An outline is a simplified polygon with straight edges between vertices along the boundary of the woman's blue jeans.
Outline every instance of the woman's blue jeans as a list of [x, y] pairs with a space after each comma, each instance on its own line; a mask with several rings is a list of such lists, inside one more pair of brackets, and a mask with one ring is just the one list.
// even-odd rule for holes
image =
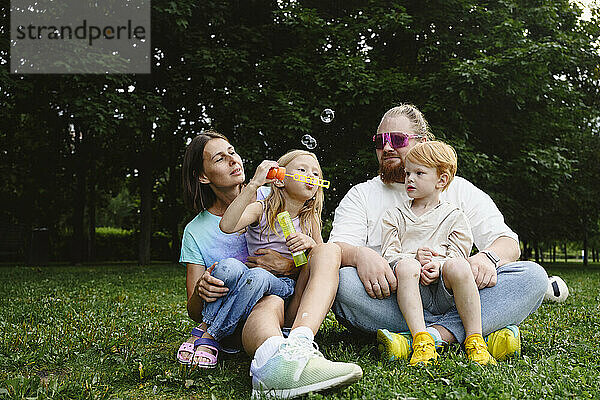
[[261, 298], [267, 295], [276, 295], [285, 300], [293, 294], [295, 283], [293, 279], [285, 277], [277, 277], [262, 268], [249, 268], [239, 260], [233, 258], [229, 258], [218, 262], [210, 275], [221, 280], [229, 290], [226, 295], [213, 302], [205, 302], [203, 310], [203, 321], [209, 326], [207, 332], [217, 340], [232, 334], [239, 323], [248, 317], [252, 309]]
[[[483, 336], [509, 325], [517, 325], [541, 305], [548, 283], [546, 271], [538, 264], [527, 261], [518, 261], [498, 267], [497, 285], [480, 290]], [[337, 319], [347, 326], [357, 328], [364, 332], [373, 333], [378, 329], [386, 329], [397, 332], [408, 331], [408, 327], [399, 308], [395, 294], [381, 300], [371, 298], [366, 292], [354, 267], [342, 267], [339, 272], [340, 279], [336, 299], [332, 307]], [[426, 326], [439, 325], [449, 330], [460, 344], [465, 341], [465, 331], [455, 306], [444, 314], [437, 315], [424, 311]]]

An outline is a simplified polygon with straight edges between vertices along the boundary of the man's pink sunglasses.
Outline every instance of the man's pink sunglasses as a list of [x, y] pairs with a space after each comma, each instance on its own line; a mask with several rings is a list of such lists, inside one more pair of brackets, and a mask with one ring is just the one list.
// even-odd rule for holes
[[405, 147], [408, 146], [409, 139], [417, 138], [421, 138], [423, 136], [416, 134], [407, 134], [400, 132], [384, 132], [386, 133], [377, 134], [373, 136], [373, 142], [375, 142], [376, 149], [382, 149], [385, 147], [385, 143], [388, 142], [393, 149]]

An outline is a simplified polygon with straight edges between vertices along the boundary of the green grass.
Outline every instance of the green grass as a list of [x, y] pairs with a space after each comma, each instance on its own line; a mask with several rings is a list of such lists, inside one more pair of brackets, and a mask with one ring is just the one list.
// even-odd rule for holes
[[[249, 358], [244, 355], [224, 357], [215, 370], [188, 371], [176, 363], [174, 353], [193, 325], [185, 311], [184, 268], [173, 265], [154, 265], [145, 268], [128, 265], [105, 266], [0, 267], [0, 398], [102, 399], [107, 398], [136, 399], [211, 399], [248, 398], [250, 394]], [[458, 347], [452, 347], [440, 357], [441, 363], [434, 367], [409, 368], [405, 362], [391, 363], [380, 360], [374, 341], [369, 338], [352, 336], [329, 315], [316, 339], [327, 358], [343, 361], [357, 361], [364, 369], [364, 378], [354, 385], [322, 394], [310, 394], [309, 398], [370, 399], [395, 398], [498, 398], [503, 399], [542, 398], [600, 398], [600, 267], [584, 269], [557, 263], [548, 269], [549, 274], [559, 274], [569, 286], [571, 295], [563, 304], [545, 304], [522, 324], [523, 354], [519, 359], [502, 363], [497, 367], [482, 368], [469, 363]]]

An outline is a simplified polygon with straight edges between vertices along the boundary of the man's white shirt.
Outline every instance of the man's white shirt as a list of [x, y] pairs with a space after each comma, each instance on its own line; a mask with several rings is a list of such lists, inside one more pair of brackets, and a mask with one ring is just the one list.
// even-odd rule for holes
[[[386, 210], [399, 205], [408, 199], [404, 184], [396, 183], [385, 185], [378, 176], [351, 188], [336, 209], [331, 233], [328, 242], [342, 242], [356, 246], [366, 246], [381, 254], [382, 228], [382, 218]], [[506, 224], [502, 215], [493, 201], [489, 196], [466, 179], [456, 176], [445, 191], [440, 195], [440, 201], [446, 201], [459, 207], [465, 214], [471, 226], [475, 246], [480, 250], [487, 248], [499, 237], [509, 237], [518, 242], [518, 236]]]

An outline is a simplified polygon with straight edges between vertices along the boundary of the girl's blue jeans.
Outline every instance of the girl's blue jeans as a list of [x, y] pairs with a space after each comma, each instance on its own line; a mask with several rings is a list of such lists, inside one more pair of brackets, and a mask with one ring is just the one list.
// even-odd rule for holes
[[261, 298], [267, 295], [276, 295], [285, 300], [293, 294], [295, 283], [293, 279], [285, 277], [277, 277], [262, 268], [249, 268], [239, 260], [233, 258], [229, 258], [218, 262], [210, 275], [222, 281], [229, 290], [226, 295], [213, 302], [205, 302], [203, 310], [203, 320], [208, 326], [207, 333], [214, 337], [217, 341], [233, 333], [235, 329], [241, 321], [245, 321], [252, 309]]

